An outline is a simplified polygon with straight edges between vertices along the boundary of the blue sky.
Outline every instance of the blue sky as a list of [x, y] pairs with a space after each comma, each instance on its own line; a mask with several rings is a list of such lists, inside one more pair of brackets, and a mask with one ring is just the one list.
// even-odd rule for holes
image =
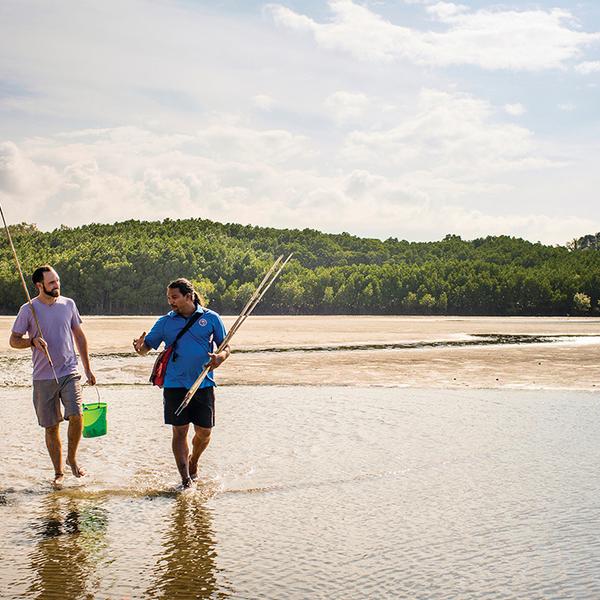
[[276, 227], [306, 227], [373, 237], [431, 241], [451, 232], [469, 238], [492, 234], [509, 234], [556, 244], [600, 229], [599, 175], [600, 121], [600, 2], [441, 2], [426, 0], [319, 1], [126, 1], [116, 2], [5, 0], [0, 5], [0, 200], [10, 221], [36, 222], [41, 228], [137, 218], [150, 219], [198, 217]]

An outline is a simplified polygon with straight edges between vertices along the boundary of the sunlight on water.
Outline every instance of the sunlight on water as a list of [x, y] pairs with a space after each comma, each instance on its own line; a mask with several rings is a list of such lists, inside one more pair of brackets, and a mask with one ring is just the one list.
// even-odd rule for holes
[[598, 477], [600, 396], [588, 392], [492, 391], [449, 392], [382, 388], [228, 387], [218, 389], [217, 427], [202, 464], [201, 479], [195, 490], [181, 492], [170, 451], [169, 428], [161, 424], [160, 390], [147, 386], [103, 387], [103, 399], [109, 403], [109, 435], [82, 441], [81, 460], [92, 474], [83, 482], [68, 477], [65, 489], [54, 492], [47, 483], [52, 473], [26, 389], [0, 391], [5, 415], [19, 415], [18, 422], [5, 418], [0, 426], [3, 469], [0, 478], [0, 598], [307, 598], [424, 597], [429, 598], [565, 597], [594, 598], [600, 594], [600, 545], [594, 532], [600, 518]]

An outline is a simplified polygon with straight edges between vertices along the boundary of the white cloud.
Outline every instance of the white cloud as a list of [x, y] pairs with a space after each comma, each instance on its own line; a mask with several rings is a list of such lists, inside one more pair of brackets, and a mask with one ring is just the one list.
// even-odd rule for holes
[[266, 94], [258, 94], [253, 97], [254, 104], [257, 108], [261, 110], [268, 111], [272, 109], [275, 105], [274, 99], [270, 96]]
[[326, 98], [324, 105], [326, 109], [332, 116], [335, 121], [341, 124], [356, 120], [363, 116], [370, 105], [370, 101], [366, 95], [361, 93], [355, 93], [343, 91], [338, 91]]
[[[287, 202], [301, 204], [307, 191], [308, 182], [307, 173], [294, 170], [307, 158], [315, 157], [304, 138], [279, 130], [252, 130], [238, 124], [223, 124], [223, 119], [217, 118], [215, 123], [192, 135], [167, 135], [130, 127], [72, 132], [67, 135], [28, 139], [19, 146], [11, 143], [3, 145], [0, 179], [2, 190], [12, 205], [31, 204], [29, 214], [43, 229], [63, 224], [73, 225], [91, 221], [109, 221], [140, 217], [153, 218], [200, 216], [224, 221], [265, 222], [265, 213], [276, 219]], [[47, 174], [46, 178], [34, 177], [39, 173]]]
[[268, 7], [276, 21], [280, 24], [295, 30], [312, 32], [317, 42], [325, 48], [346, 50], [360, 58], [379, 60], [392, 60], [397, 53], [396, 28], [401, 35], [411, 37], [410, 29], [395, 27], [365, 7], [354, 4], [352, 2], [337, 0], [329, 3], [334, 15], [334, 22], [327, 24], [321, 25], [310, 18], [299, 14], [286, 7], [278, 5]]
[[585, 61], [575, 66], [575, 70], [580, 74], [587, 75], [593, 73], [600, 72], [600, 61]]
[[30, 220], [39, 213], [44, 195], [55, 193], [60, 185], [60, 175], [49, 165], [35, 161], [12, 142], [2, 142], [0, 146], [0, 198], [8, 200], [7, 204], [14, 205], [14, 221], [26, 221]]
[[[1, 8], [0, 63], [0, 81], [16, 85], [13, 92], [0, 94], [1, 131], [11, 131], [11, 136], [22, 136], [23, 123], [35, 122], [37, 132], [68, 130], [70, 121], [76, 128], [127, 125], [145, 128], [182, 131], [200, 126], [206, 115], [216, 111], [243, 115], [256, 114], [258, 109], [264, 113], [275, 108], [290, 112], [307, 105], [313, 89], [299, 89], [296, 70], [289, 68], [292, 60], [302, 68], [304, 56], [288, 40], [290, 35], [274, 28], [271, 22], [244, 18], [237, 14], [223, 14], [203, 3], [130, 0], [89, 3], [70, 0], [50, 4], [41, 0], [10, 2]], [[104, 34], [110, 30], [109, 44]], [[35, 45], [23, 42], [35, 39]]]
[[510, 124], [493, 123], [494, 110], [489, 102], [464, 94], [453, 94], [436, 90], [424, 90], [420, 94], [413, 113], [406, 115], [398, 125], [392, 128], [378, 130], [354, 131], [348, 135], [343, 151], [344, 158], [351, 164], [372, 163], [378, 170], [387, 169], [389, 173], [412, 173], [426, 171], [422, 184], [426, 189], [440, 178], [447, 179], [448, 190], [455, 189], [457, 180], [475, 183], [490, 182], [492, 178], [501, 173], [561, 166], [562, 162], [549, 158], [544, 150], [536, 142], [531, 132], [525, 128]]
[[[593, 122], [576, 124], [586, 111], [572, 114], [569, 131], [556, 129], [550, 116], [560, 99], [550, 99], [555, 86], [571, 85], [568, 73], [547, 73], [534, 81], [528, 74], [484, 74], [476, 68], [438, 72], [411, 66], [478, 64], [488, 69], [564, 67], [579, 61], [579, 70], [594, 69], [581, 53], [596, 37], [583, 31], [567, 12], [545, 10], [471, 9], [459, 3], [423, 1], [385, 3], [386, 14], [400, 15], [391, 22], [376, 13], [383, 2], [332, 2], [332, 19], [319, 20], [278, 6], [268, 9], [284, 27], [273, 27], [273, 20], [250, 17], [248, 11], [224, 11], [224, 5], [135, 0], [91, 4], [72, 1], [50, 4], [37, 0], [7, 3], [0, 40], [1, 113], [0, 130], [5, 143], [0, 146], [0, 195], [12, 214], [46, 228], [65, 223], [194, 216], [280, 227], [313, 227], [373, 236], [436, 239], [451, 230], [464, 236], [509, 233], [556, 243], [600, 228], [600, 213], [594, 194], [600, 185], [593, 158], [599, 154]], [[403, 11], [430, 21], [430, 31], [419, 31], [402, 19]], [[569, 99], [585, 107], [587, 90], [576, 77]], [[486, 89], [486, 99], [462, 93], [461, 89]], [[524, 104], [503, 104], [507, 89]], [[346, 59], [347, 51], [378, 63]], [[285, 23], [313, 36], [292, 35]], [[533, 128], [544, 118], [544, 138]], [[545, 97], [532, 88], [539, 81]], [[344, 52], [322, 52], [323, 46]]]
[[356, 4], [350, 0], [329, 0], [332, 17], [329, 23], [321, 23], [281, 5], [272, 5], [269, 10], [278, 24], [295, 30], [310, 32], [321, 47], [349, 52], [358, 59], [382, 61], [407, 60], [423, 65], [442, 67], [454, 65], [476, 65], [485, 69], [539, 70], [565, 67], [570, 61], [579, 57], [586, 46], [600, 42], [600, 33], [589, 33], [578, 30], [573, 24], [575, 18], [567, 11], [558, 9], [546, 10], [527, 10], [491, 9], [469, 10], [466, 6], [443, 2], [426, 7], [432, 17], [446, 28], [441, 31], [421, 31], [391, 23], [367, 7]]
[[504, 109], [506, 113], [512, 116], [522, 116], [526, 111], [525, 107], [519, 103], [515, 103], [513, 104], [505, 104]]
[[464, 5], [458, 5], [453, 3], [443, 2], [440, 2], [426, 7], [427, 12], [435, 16], [440, 20], [445, 20], [457, 15], [468, 11], [468, 7]]
[[572, 103], [560, 103], [562, 104], [558, 104], [558, 108], [562, 111], [567, 112], [572, 112], [576, 109], [576, 105]]
[[[378, 130], [353, 129], [325, 156], [318, 149], [318, 141], [283, 130], [251, 128], [233, 116], [217, 115], [196, 132], [169, 134], [129, 127], [74, 131], [64, 134], [4, 144], [0, 156], [0, 182], [4, 195], [13, 207], [29, 206], [17, 213], [45, 228], [96, 221], [107, 222], [132, 218], [152, 219], [195, 217], [279, 227], [318, 227], [328, 231], [348, 230], [362, 235], [416, 239], [436, 239], [451, 231], [469, 237], [507, 232], [545, 241], [562, 242], [573, 237], [573, 232], [597, 228], [592, 218], [544, 214], [543, 204], [525, 214], [510, 182], [510, 175], [562, 164], [547, 155], [527, 129], [493, 121], [495, 112], [490, 103], [467, 95], [425, 89], [409, 115], [404, 107], [396, 107], [397, 126]], [[339, 92], [328, 100], [332, 105], [372, 107], [378, 102], [366, 96]], [[492, 207], [494, 198], [506, 198], [501, 216]], [[479, 207], [465, 200], [473, 197], [488, 200]]]

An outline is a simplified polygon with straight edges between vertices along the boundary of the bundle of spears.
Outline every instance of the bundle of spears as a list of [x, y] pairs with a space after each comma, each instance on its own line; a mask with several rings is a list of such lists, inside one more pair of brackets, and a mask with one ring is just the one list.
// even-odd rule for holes
[[[272, 284], [282, 271], [285, 266], [293, 255], [291, 254], [283, 261], [283, 255], [280, 255], [271, 267], [246, 304], [216, 351], [217, 354], [226, 348], [232, 338], [263, 297]], [[175, 415], [179, 415], [183, 411], [190, 401], [211, 369], [210, 364], [206, 364], [197, 379], [187, 393], [179, 407], [175, 410]]]

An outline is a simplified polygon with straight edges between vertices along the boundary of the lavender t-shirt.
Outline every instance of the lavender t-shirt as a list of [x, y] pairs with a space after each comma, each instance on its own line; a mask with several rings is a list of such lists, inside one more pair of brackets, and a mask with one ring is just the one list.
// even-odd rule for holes
[[[79, 325], [82, 321], [74, 301], [68, 297], [59, 296], [54, 304], [48, 305], [34, 297], [32, 301], [45, 340], [58, 377], [72, 374], [77, 372], [77, 359], [73, 341], [72, 328]], [[13, 333], [20, 335], [27, 333], [30, 338], [39, 336], [35, 321], [29, 303], [23, 305], [20, 309], [12, 329]], [[55, 378], [51, 368], [44, 352], [32, 347], [33, 380], [46, 380]]]

